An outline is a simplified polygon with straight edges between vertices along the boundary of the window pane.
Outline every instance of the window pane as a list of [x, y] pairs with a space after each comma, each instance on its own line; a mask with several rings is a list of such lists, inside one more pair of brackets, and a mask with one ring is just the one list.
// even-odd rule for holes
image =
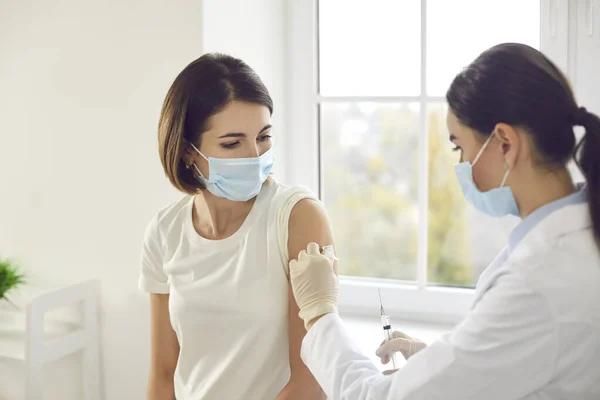
[[472, 61], [482, 52], [491, 46], [505, 42], [517, 42], [527, 44], [539, 50], [540, 44], [540, 0], [513, 0], [493, 1], [471, 0], [427, 0], [427, 94], [431, 96], [444, 96], [454, 76]]
[[361, 103], [321, 103], [322, 161], [324, 181], [324, 201], [332, 221], [340, 264], [340, 274], [367, 277], [415, 280], [417, 267], [418, 177], [418, 166], [419, 104]]
[[320, 93], [324, 96], [408, 96], [420, 94], [420, 54], [421, 48], [420, 25], [420, 0], [319, 0], [319, 37]]
[[508, 234], [518, 222], [518, 218], [510, 217], [496, 219], [480, 213], [467, 203], [463, 196], [452, 165], [459, 161], [459, 154], [453, 152], [445, 122], [446, 114], [446, 106], [439, 104], [432, 104], [428, 106], [429, 168], [429, 203], [428, 226], [428, 282], [449, 285], [471, 286], [475, 284], [480, 274], [507, 243]]

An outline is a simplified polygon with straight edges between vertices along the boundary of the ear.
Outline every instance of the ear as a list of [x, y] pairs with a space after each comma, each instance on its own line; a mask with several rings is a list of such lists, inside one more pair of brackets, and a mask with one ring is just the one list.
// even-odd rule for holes
[[184, 144], [185, 148], [182, 155], [181, 156], [183, 162], [186, 166], [186, 167], [190, 166], [193, 162], [194, 160], [192, 154], [189, 150], [189, 146], [185, 145]]
[[520, 137], [516, 129], [511, 125], [503, 123], [500, 123], [495, 126], [494, 133], [501, 144], [500, 148], [506, 164], [509, 169], [512, 169], [517, 160], [520, 149]]
[[194, 163], [199, 155], [195, 149], [188, 141], [184, 139], [182, 143], [183, 148], [182, 159], [186, 166], [191, 166], [192, 163]]

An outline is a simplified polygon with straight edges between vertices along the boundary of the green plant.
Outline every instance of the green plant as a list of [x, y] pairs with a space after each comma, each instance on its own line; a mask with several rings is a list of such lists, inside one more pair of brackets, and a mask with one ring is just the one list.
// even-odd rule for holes
[[18, 267], [10, 261], [5, 259], [0, 259], [0, 300], [5, 300], [14, 305], [7, 297], [6, 294], [12, 291], [25, 283], [25, 276], [20, 272]]

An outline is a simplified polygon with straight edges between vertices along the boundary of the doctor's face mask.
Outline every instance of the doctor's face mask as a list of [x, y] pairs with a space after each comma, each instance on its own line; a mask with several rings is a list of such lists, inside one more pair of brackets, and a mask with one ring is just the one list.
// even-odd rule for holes
[[[451, 135], [450, 140], [456, 144], [455, 150], [461, 151], [461, 162], [454, 166], [455, 172], [465, 199], [474, 206], [477, 210], [493, 217], [502, 217], [508, 215], [519, 216], [519, 211], [512, 191], [510, 187], [505, 186], [510, 170], [506, 167], [499, 187], [492, 188], [485, 191], [480, 190], [475, 183], [473, 176], [473, 169], [479, 162], [492, 141], [493, 141], [495, 136], [492, 132], [476, 154], [472, 162], [467, 161], [463, 161], [462, 149], [457, 144], [459, 139], [455, 136]], [[452, 120], [453, 116], [449, 115], [449, 127], [451, 130]], [[482, 175], [489, 175], [482, 171]]]

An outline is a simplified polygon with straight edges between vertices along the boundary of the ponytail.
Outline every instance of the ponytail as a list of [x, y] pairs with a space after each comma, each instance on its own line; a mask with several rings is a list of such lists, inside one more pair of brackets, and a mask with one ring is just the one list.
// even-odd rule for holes
[[587, 196], [593, 228], [594, 235], [597, 241], [600, 242], [600, 118], [596, 115], [587, 111], [584, 107], [577, 109], [574, 119], [574, 124], [585, 128], [585, 135], [577, 146], [574, 157], [575, 161], [585, 177], [587, 184]]

